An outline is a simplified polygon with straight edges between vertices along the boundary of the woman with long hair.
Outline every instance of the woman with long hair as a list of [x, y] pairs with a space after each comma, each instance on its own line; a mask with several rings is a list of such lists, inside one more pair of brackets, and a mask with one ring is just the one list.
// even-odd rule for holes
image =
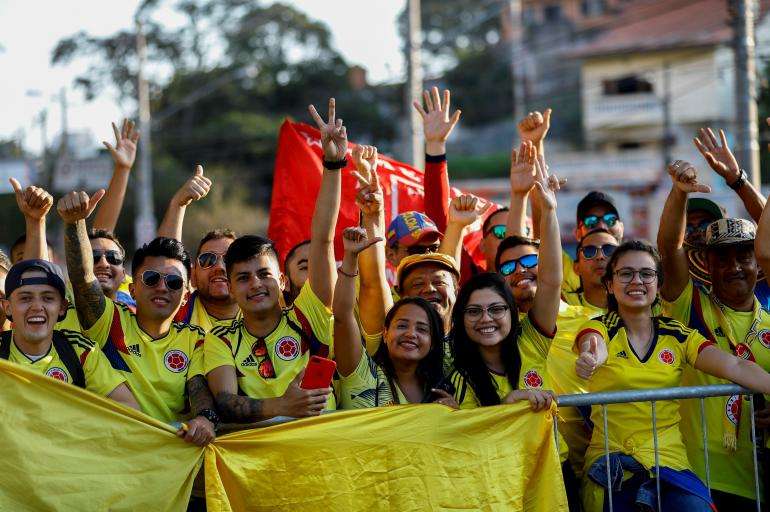
[[446, 387], [443, 369], [443, 327], [440, 317], [430, 303], [419, 297], [404, 298], [395, 303], [385, 316], [382, 340], [374, 356], [369, 357], [362, 343], [361, 332], [354, 311], [356, 297], [355, 278], [358, 273], [357, 257], [360, 252], [381, 240], [380, 238], [369, 239], [362, 228], [348, 228], [343, 232], [344, 255], [335, 289], [333, 302], [334, 324], [334, 353], [340, 380], [340, 408], [354, 409], [398, 404], [435, 402], [454, 407], [456, 404], [451, 394], [440, 387]]
[[[653, 308], [658, 302], [658, 293], [664, 277], [658, 252], [651, 245], [640, 241], [628, 241], [618, 247], [609, 259], [604, 278], [608, 293], [608, 313], [585, 324], [576, 337], [575, 349], [579, 354], [576, 364], [577, 374], [586, 380], [589, 392], [680, 386], [683, 371], [687, 366], [764, 393], [770, 392], [770, 375], [753, 362], [741, 359], [721, 350], [699, 333], [670, 318], [654, 315]], [[655, 403], [660, 486], [659, 498], [655, 479], [655, 442], [652, 426], [652, 406], [650, 402], [637, 402], [607, 406], [607, 435], [610, 455], [609, 476], [604, 455], [604, 420], [599, 406], [592, 408], [594, 428], [586, 456], [583, 502], [586, 512], [606, 510], [606, 490], [608, 479], [611, 483], [614, 511], [657, 509], [659, 499], [664, 510], [710, 511], [712, 503], [708, 490], [691, 469], [679, 425], [681, 419], [678, 401], [660, 401]]]

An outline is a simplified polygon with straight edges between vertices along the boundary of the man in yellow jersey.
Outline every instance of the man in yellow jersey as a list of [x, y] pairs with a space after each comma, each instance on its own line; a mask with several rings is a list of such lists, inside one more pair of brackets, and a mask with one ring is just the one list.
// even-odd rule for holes
[[129, 293], [127, 288], [131, 278], [126, 275], [124, 266], [125, 256], [125, 251], [118, 239], [113, 233], [105, 230], [93, 229], [88, 232], [94, 263], [94, 273], [106, 297], [135, 309], [136, 303]]
[[19, 262], [9, 270], [4, 286], [6, 297], [2, 301], [5, 316], [14, 321], [14, 328], [0, 334], [0, 359], [4, 359], [46, 376], [74, 385], [139, 410], [138, 404], [122, 375], [111, 367], [101, 350], [92, 341], [76, 331], [55, 329], [56, 322], [64, 316], [67, 308], [63, 275], [59, 266], [44, 260], [31, 259]]
[[573, 269], [580, 281], [579, 288], [571, 292], [562, 290], [562, 298], [567, 304], [581, 306], [593, 315], [606, 313], [607, 303], [607, 290], [602, 280], [608, 260], [618, 245], [617, 239], [607, 230], [599, 228], [583, 237], [578, 244], [576, 253], [577, 257], [573, 264]]
[[284, 310], [281, 305], [282, 294], [287, 285], [285, 274], [280, 271], [279, 258], [271, 241], [255, 235], [242, 236], [232, 243], [225, 254], [225, 264], [231, 292], [244, 316], [229, 327], [215, 327], [207, 334], [205, 342], [205, 372], [223, 418], [230, 422], [248, 423], [276, 416], [300, 417], [318, 415], [326, 407], [334, 408], [335, 403], [331, 387], [311, 390], [300, 389], [300, 383], [311, 354], [330, 358], [331, 334], [331, 306], [336, 277], [336, 266], [333, 250], [334, 232], [341, 200], [341, 169], [347, 165], [347, 134], [341, 120], [336, 119], [336, 106], [333, 97], [328, 104], [328, 121], [323, 121], [313, 105], [309, 110], [321, 133], [321, 143], [324, 155], [321, 184], [311, 224], [307, 280], [290, 308]]
[[[770, 240], [755, 239], [755, 228], [752, 222], [744, 219], [721, 219], [709, 225], [706, 232], [706, 260], [712, 283], [711, 290], [695, 285], [688, 271], [688, 261], [684, 244], [686, 206], [689, 193], [710, 191], [709, 187], [699, 183], [697, 170], [687, 162], [677, 161], [667, 167], [672, 179], [672, 187], [662, 212], [658, 241], [666, 278], [662, 290], [668, 315], [697, 330], [724, 351], [755, 361], [766, 370], [770, 370], [770, 314], [761, 307], [754, 294], [758, 271], [755, 247], [765, 246]], [[754, 507], [755, 494], [749, 405], [746, 398], [735, 396], [705, 399], [711, 484], [714, 500], [720, 510], [747, 510]], [[682, 402], [682, 429], [693, 469], [706, 481], [699, 402], [690, 400]], [[682, 385], [707, 385], [727, 382], [693, 370], [685, 373]]]
[[145, 413], [164, 422], [186, 421], [188, 429], [177, 433], [189, 442], [202, 445], [213, 440], [218, 417], [202, 371], [202, 330], [198, 327], [173, 323], [173, 318], [179, 308], [190, 271], [190, 258], [180, 241], [159, 237], [135, 251], [132, 263], [133, 281], [131, 291], [137, 303], [136, 314], [126, 306], [107, 299], [93, 269], [93, 257], [84, 221], [105, 193], [101, 189], [91, 198], [84, 192], [72, 192], [60, 199], [57, 208], [65, 224], [65, 250], [78, 318], [85, 333], [101, 346], [112, 366], [122, 372]]
[[186, 302], [176, 314], [175, 321], [199, 326], [206, 332], [217, 326], [227, 325], [240, 316], [240, 311], [236, 302], [230, 293], [230, 288], [224, 264], [224, 256], [228, 248], [237, 237], [231, 229], [216, 229], [206, 234], [201, 240], [198, 247], [197, 256], [193, 262], [191, 284], [195, 289], [189, 296]]

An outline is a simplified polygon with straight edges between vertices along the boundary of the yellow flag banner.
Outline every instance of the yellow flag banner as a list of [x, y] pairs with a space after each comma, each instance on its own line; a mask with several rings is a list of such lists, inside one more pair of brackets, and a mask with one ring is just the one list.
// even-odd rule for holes
[[202, 450], [177, 438], [173, 428], [144, 414], [122, 406], [76, 387], [30, 371], [20, 366], [0, 361], [0, 510], [27, 511], [125, 510], [180, 511], [186, 510], [194, 478], [200, 465]]
[[222, 436], [206, 449], [205, 466], [207, 505], [209, 512], [290, 510], [315, 512], [328, 510], [367, 511], [462, 510], [552, 512], [568, 510], [560, 466], [553, 433], [553, 410], [536, 414], [531, 412], [528, 404], [507, 405], [457, 412], [439, 404], [400, 406], [341, 412], [264, 428], [238, 432]]

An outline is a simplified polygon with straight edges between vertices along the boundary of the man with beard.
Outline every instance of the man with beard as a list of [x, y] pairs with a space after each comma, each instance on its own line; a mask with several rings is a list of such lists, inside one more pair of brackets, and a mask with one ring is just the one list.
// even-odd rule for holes
[[186, 303], [180, 308], [174, 321], [198, 326], [207, 332], [213, 327], [222, 325], [226, 326], [241, 315], [237, 304], [230, 293], [230, 288], [224, 265], [224, 256], [230, 246], [237, 237], [231, 229], [218, 229], [205, 234], [198, 246], [198, 254], [193, 263], [191, 284], [195, 289], [189, 296]]
[[104, 189], [90, 197], [84, 192], [72, 192], [60, 199], [57, 208], [65, 224], [65, 252], [75, 300], [75, 308], [84, 332], [101, 347], [111, 364], [124, 375], [143, 411], [151, 416], [167, 423], [186, 421], [188, 430], [179, 430], [177, 434], [188, 442], [203, 445], [213, 440], [218, 417], [214, 409], [214, 403], [203, 376], [201, 343], [204, 333], [199, 327], [174, 323], [173, 319], [181, 304], [191, 267], [189, 255], [179, 241], [160, 237], [138, 249], [133, 256], [133, 281], [131, 291], [137, 303], [136, 312], [106, 297], [93, 271], [94, 261], [84, 222], [104, 195]]
[[[711, 291], [695, 284], [688, 271], [688, 261], [684, 244], [686, 223], [685, 218], [688, 193], [709, 192], [711, 188], [699, 182], [697, 170], [689, 163], [678, 160], [667, 167], [672, 179], [672, 187], [663, 209], [658, 236], [658, 245], [662, 259], [665, 278], [661, 291], [669, 316], [698, 331], [723, 350], [754, 361], [766, 370], [770, 370], [770, 313], [762, 307], [754, 294], [758, 271], [755, 245], [766, 252], [768, 241], [756, 238], [754, 224], [746, 219], [724, 218], [711, 223], [706, 230], [706, 265], [712, 281]], [[705, 398], [711, 490], [718, 509], [742, 510], [754, 507], [753, 459], [748, 399], [737, 395], [732, 397]], [[682, 434], [687, 443], [688, 455], [695, 471], [702, 478], [706, 477], [702, 443], [703, 435], [698, 402], [689, 400], [682, 403]], [[681, 385], [707, 385], [727, 382], [693, 370], [686, 370]]]

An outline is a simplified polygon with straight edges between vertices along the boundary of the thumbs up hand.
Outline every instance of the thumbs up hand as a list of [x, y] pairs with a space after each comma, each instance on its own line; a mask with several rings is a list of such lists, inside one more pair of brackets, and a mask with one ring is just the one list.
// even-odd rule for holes
[[17, 205], [25, 217], [30, 219], [39, 220], [45, 217], [53, 204], [53, 198], [48, 192], [39, 187], [33, 186], [29, 186], [23, 190], [18, 180], [11, 177], [9, 181], [14, 190], [16, 198]]
[[607, 353], [606, 344], [603, 338], [597, 332], [590, 332], [583, 335], [579, 341], [580, 350], [580, 354], [576, 362], [576, 372], [578, 376], [584, 379], [590, 379], [597, 369], [607, 361]]
[[203, 198], [209, 193], [212, 183], [211, 179], [203, 175], [203, 167], [200, 165], [196, 165], [194, 175], [176, 192], [173, 200], [178, 206], [183, 207], [188, 206], [192, 201], [197, 201]]

